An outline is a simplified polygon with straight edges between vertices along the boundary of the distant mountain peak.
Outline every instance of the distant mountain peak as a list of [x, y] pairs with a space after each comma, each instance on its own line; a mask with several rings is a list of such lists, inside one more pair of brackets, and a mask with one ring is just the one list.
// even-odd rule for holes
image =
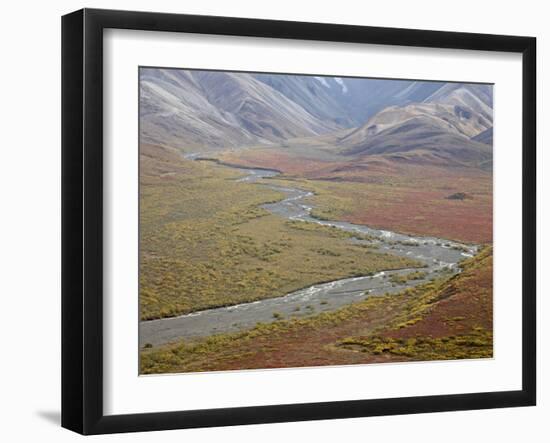
[[143, 142], [163, 145], [185, 150], [237, 147], [256, 145], [282, 145], [292, 139], [308, 139], [310, 143], [330, 147], [335, 153], [358, 156], [371, 155], [397, 155], [401, 157], [468, 165], [489, 164], [492, 153], [493, 96], [491, 85], [421, 81], [299, 75], [151, 68], [141, 68], [140, 73], [140, 135]]

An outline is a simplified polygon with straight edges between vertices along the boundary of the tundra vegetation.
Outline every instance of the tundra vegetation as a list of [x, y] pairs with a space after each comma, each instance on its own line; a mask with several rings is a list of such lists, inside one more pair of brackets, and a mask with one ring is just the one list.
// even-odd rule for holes
[[[140, 307], [142, 320], [169, 317], [209, 308], [248, 302], [264, 298], [279, 296], [316, 283], [372, 273], [381, 270], [423, 266], [419, 262], [406, 258], [377, 252], [375, 247], [352, 241], [357, 236], [333, 228], [305, 222], [288, 221], [261, 208], [262, 204], [282, 199], [283, 195], [258, 184], [238, 182], [239, 173], [209, 162], [199, 162], [181, 159], [174, 154], [163, 162], [144, 155], [140, 196]], [[359, 236], [363, 240], [368, 240], [369, 236]]]
[[426, 272], [420, 271], [416, 271], [411, 273], [403, 274], [394, 274], [390, 276], [390, 280], [392, 283], [399, 284], [407, 283], [408, 281], [415, 280], [421, 280], [425, 278], [427, 274]]
[[156, 348], [142, 350], [141, 371], [146, 374], [174, 372], [187, 372], [298, 366], [326, 365], [419, 360], [440, 360], [493, 357], [492, 318], [492, 247], [487, 247], [475, 257], [462, 262], [462, 272], [450, 278], [443, 277], [393, 295], [370, 297], [332, 312], [325, 312], [306, 318], [281, 319], [270, 324], [259, 324], [253, 329], [237, 333], [215, 335], [201, 340], [171, 344]]
[[[140, 319], [146, 321], [275, 297], [318, 283], [398, 269], [403, 270], [380, 279], [393, 288], [391, 295], [357, 294], [358, 301], [337, 310], [333, 299], [311, 299], [293, 312], [273, 309], [268, 322], [252, 329], [160, 346], [144, 343], [141, 350], [141, 372], [152, 373], [308, 366], [398, 361], [492, 357], [492, 160], [493, 92], [492, 85], [299, 75], [262, 74], [142, 67], [139, 72], [140, 94]], [[447, 267], [433, 273], [424, 255], [423, 263], [407, 258], [400, 250], [421, 258], [424, 250], [421, 242], [380, 240], [309, 222], [291, 221], [268, 212], [261, 205], [282, 200], [284, 194], [256, 183], [238, 181], [241, 173], [222, 164], [279, 170], [281, 174], [263, 182], [311, 191], [311, 196], [300, 200], [317, 219], [344, 221], [406, 234], [441, 238], [437, 246], [456, 250], [443, 252], [470, 257], [472, 250], [455, 242], [485, 245], [481, 253], [462, 262], [459, 275]], [[192, 161], [182, 156], [191, 153], [214, 161]]]
[[[341, 220], [414, 235], [433, 236], [465, 242], [482, 243], [492, 243], [492, 173], [474, 168], [456, 167], [452, 168], [427, 164], [409, 163], [402, 165], [374, 155], [369, 161], [345, 163], [340, 161], [315, 158], [302, 159], [292, 150], [278, 150], [274, 148], [257, 148], [219, 154], [226, 161], [247, 166], [268, 167], [280, 170], [284, 173], [276, 182], [312, 191], [315, 195], [310, 198], [313, 209], [312, 214], [320, 219]], [[449, 193], [455, 190], [469, 197], [462, 199], [448, 199]]]

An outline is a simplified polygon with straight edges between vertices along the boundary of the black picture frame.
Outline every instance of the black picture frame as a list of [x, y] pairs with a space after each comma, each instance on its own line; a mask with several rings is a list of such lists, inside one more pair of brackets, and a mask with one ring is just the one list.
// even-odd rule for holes
[[[96, 434], [295, 421], [511, 407], [536, 405], [536, 38], [525, 37], [416, 30], [189, 15], [84, 9], [63, 16], [62, 21], [62, 426], [82, 434]], [[103, 300], [102, 295], [103, 273], [103, 87], [103, 30], [108, 28], [324, 41], [522, 53], [523, 74], [522, 131], [523, 174], [522, 365], [522, 390], [510, 391], [314, 403], [118, 415], [105, 415], [103, 411]]]

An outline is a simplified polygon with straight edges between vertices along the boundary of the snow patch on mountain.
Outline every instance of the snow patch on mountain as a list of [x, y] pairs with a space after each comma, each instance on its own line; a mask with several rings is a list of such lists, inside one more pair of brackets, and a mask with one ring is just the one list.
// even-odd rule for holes
[[330, 88], [331, 87], [329, 83], [326, 81], [324, 77], [315, 76], [314, 78], [320, 82], [323, 85], [328, 88]]
[[340, 85], [342, 89], [342, 93], [345, 94], [348, 92], [348, 89], [343, 80], [339, 77], [334, 77], [334, 80]]

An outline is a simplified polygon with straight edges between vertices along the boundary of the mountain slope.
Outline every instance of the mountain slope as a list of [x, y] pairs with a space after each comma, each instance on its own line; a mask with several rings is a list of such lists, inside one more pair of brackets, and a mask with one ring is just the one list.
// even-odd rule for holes
[[299, 105], [272, 88], [254, 79], [252, 75], [239, 73], [142, 68], [140, 72], [140, 126], [142, 141], [152, 143], [161, 143], [182, 148], [239, 146], [256, 143], [270, 143], [294, 137], [312, 136], [340, 129], [334, 122], [325, 122], [309, 113]]
[[406, 101], [413, 98], [418, 101], [414, 103], [387, 107], [373, 116], [363, 125], [340, 138], [337, 142], [341, 147], [341, 152], [348, 155], [390, 155], [394, 158], [433, 163], [444, 163], [473, 166], [487, 169], [491, 167], [492, 151], [492, 118], [492, 87], [488, 85], [453, 83], [438, 84], [438, 88], [434, 89], [432, 84], [415, 82], [393, 96]]
[[395, 105], [402, 106], [413, 103], [436, 103], [468, 106], [483, 114], [485, 118], [491, 118], [492, 94], [491, 87], [487, 85], [476, 85], [430, 81], [394, 80], [389, 81], [384, 79], [299, 75], [283, 75], [258, 73], [253, 75], [258, 80], [268, 85], [298, 104], [312, 114], [324, 120], [330, 120], [344, 127], [360, 126], [376, 113], [387, 107]]
[[492, 87], [488, 85], [475, 84], [447, 83], [423, 101], [427, 103], [437, 103], [457, 106], [479, 114], [479, 117], [492, 124], [493, 98]]
[[491, 127], [484, 131], [473, 137], [472, 136], [472, 140], [482, 143], [490, 145], [494, 144], [493, 143], [493, 127]]
[[443, 86], [446, 83], [438, 82], [428, 82], [404, 80], [362, 79], [358, 78], [345, 78], [344, 81], [348, 89], [351, 98], [349, 105], [353, 111], [356, 118], [363, 123], [378, 112], [389, 106], [397, 105], [402, 106], [410, 103], [421, 102]]
[[[282, 146], [288, 149], [308, 151], [308, 155], [338, 155], [351, 156], [386, 155], [408, 161], [463, 165], [490, 168], [492, 155], [492, 87], [488, 85], [419, 81], [335, 77], [170, 69], [141, 68], [140, 73], [140, 133], [142, 142], [173, 147], [184, 151], [264, 145]], [[321, 148], [314, 153], [313, 146]]]
[[302, 107], [312, 115], [324, 121], [328, 121], [342, 127], [350, 128], [358, 125], [363, 122], [356, 118], [354, 114], [345, 103], [347, 99], [345, 97], [346, 91], [341, 79], [339, 83], [334, 77], [318, 77], [303, 75], [279, 75], [258, 73], [260, 74], [253, 74], [254, 78], [276, 90], [288, 98]]
[[140, 132], [141, 142], [150, 143], [160, 143], [176, 147], [211, 145], [218, 143], [224, 138], [244, 143], [252, 141], [250, 135], [240, 131], [234, 119], [220, 111], [217, 107], [210, 103], [202, 93], [200, 86], [193, 77], [190, 71], [143, 69], [140, 72]]
[[339, 144], [344, 147], [342, 153], [350, 155], [376, 155], [391, 154], [395, 159], [397, 154], [407, 154], [400, 159], [438, 163], [448, 162], [449, 164], [479, 166], [487, 163], [492, 157], [492, 147], [471, 138], [486, 130], [491, 123], [473, 111], [456, 105], [446, 105], [430, 103], [408, 105], [403, 107], [394, 106], [387, 108], [374, 116], [364, 125], [339, 140]]

